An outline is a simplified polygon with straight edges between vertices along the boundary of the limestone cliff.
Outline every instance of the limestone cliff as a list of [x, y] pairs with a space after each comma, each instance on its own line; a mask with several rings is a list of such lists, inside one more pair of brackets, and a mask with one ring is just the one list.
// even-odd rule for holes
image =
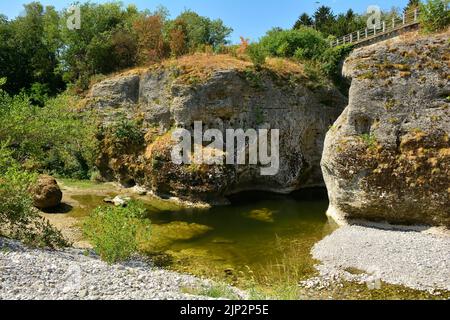
[[[132, 71], [105, 80], [93, 86], [88, 97], [87, 106], [99, 111], [105, 124], [104, 133], [99, 135], [102, 152], [97, 163], [103, 176], [110, 180], [117, 180], [125, 184], [139, 184], [160, 194], [207, 201], [214, 201], [230, 194], [245, 190], [264, 190], [282, 193], [288, 193], [299, 188], [323, 185], [320, 163], [325, 133], [341, 113], [348, 100], [329, 82], [318, 83], [306, 75], [301, 65], [279, 59], [271, 59], [264, 69], [255, 69], [251, 63], [223, 55], [194, 55], [166, 62], [145, 70]], [[218, 129], [223, 132], [230, 128], [254, 129], [263, 128], [280, 130], [280, 169], [276, 176], [261, 176], [259, 165], [176, 165], [171, 162], [170, 155], [173, 144], [170, 133], [173, 128], [193, 129], [194, 121], [202, 121], [205, 129]], [[137, 137], [118, 144], [110, 139], [111, 131], [107, 129], [123, 117], [138, 122], [143, 138]]]
[[328, 213], [338, 219], [360, 219], [405, 224], [450, 225], [450, 84], [450, 46], [447, 34], [420, 37], [414, 34], [355, 50], [345, 62], [343, 73], [352, 80], [349, 96], [349, 105], [327, 134], [322, 164], [323, 172], [331, 203]]

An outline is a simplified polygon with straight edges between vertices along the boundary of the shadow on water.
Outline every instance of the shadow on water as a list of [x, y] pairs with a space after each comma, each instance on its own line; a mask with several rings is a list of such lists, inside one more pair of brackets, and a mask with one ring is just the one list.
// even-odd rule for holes
[[62, 203], [56, 207], [44, 209], [41, 210], [45, 213], [52, 214], [58, 213], [59, 214], [64, 214], [72, 212], [74, 208], [72, 205], [66, 203]]

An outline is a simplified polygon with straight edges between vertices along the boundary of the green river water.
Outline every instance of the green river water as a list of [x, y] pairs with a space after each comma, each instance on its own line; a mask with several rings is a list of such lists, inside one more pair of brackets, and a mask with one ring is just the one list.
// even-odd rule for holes
[[[182, 272], [226, 282], [247, 289], [251, 287], [270, 291], [271, 297], [286, 299], [309, 298], [318, 299], [435, 299], [435, 296], [398, 286], [383, 284], [382, 290], [368, 290], [367, 286], [346, 282], [323, 291], [303, 290], [298, 291], [298, 282], [316, 275], [314, 265], [318, 262], [313, 260], [310, 253], [313, 245], [338, 228], [326, 216], [328, 202], [322, 189], [318, 197], [316, 191], [311, 194], [303, 192], [302, 198], [294, 195], [284, 196], [262, 193], [242, 194], [232, 200], [232, 205], [207, 209], [182, 209], [175, 205], [149, 198], [140, 198], [146, 204], [152, 224], [152, 233], [151, 242], [144, 244], [144, 249], [158, 266]], [[95, 208], [103, 204], [104, 196], [91, 195], [88, 190], [86, 194], [70, 196], [81, 205], [72, 208], [68, 215], [81, 221]], [[285, 292], [294, 288], [292, 292]]]
[[[231, 206], [215, 207], [208, 210], [196, 209], [162, 210], [150, 202], [147, 203], [153, 231], [152, 243], [148, 244], [149, 252], [156, 252], [153, 257], [163, 266], [214, 278], [223, 278], [236, 283], [243, 279], [272, 282], [279, 278], [289, 276], [297, 278], [305, 278], [313, 273], [313, 262], [309, 252], [313, 245], [334, 230], [333, 225], [328, 220], [325, 214], [328, 204], [326, 200], [314, 198], [306, 199], [262, 193], [240, 195], [238, 199], [232, 199]], [[92, 209], [102, 204], [103, 196], [74, 196], [72, 198], [83, 204], [83, 208], [75, 208], [69, 215], [81, 218], [89, 214]]]

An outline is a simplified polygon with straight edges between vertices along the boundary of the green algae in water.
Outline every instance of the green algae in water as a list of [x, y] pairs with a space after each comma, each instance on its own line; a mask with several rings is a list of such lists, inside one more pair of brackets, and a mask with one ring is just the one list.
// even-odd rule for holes
[[[151, 243], [146, 244], [149, 254], [157, 265], [234, 284], [244, 289], [249, 289], [252, 299], [435, 299], [450, 298], [449, 293], [443, 292], [441, 297], [403, 287], [383, 283], [381, 290], [369, 290], [366, 285], [347, 282], [337, 283], [323, 290], [301, 289], [298, 285], [299, 281], [315, 275], [314, 264], [319, 263], [311, 258], [310, 251], [314, 244], [333, 232], [337, 227], [324, 216], [329, 202], [319, 200], [309, 201], [299, 200], [289, 197], [261, 194], [256, 199], [252, 197], [229, 206], [213, 208], [209, 210], [189, 209], [181, 209], [176, 206], [174, 211], [170, 211], [172, 204], [168, 207], [161, 206], [161, 200], [154, 205], [150, 199], [146, 201], [153, 227]], [[103, 205], [104, 196], [88, 195], [71, 196], [83, 207], [73, 209], [70, 215], [82, 219], [98, 206]]]
[[97, 195], [71, 195], [71, 199], [75, 200], [78, 204], [73, 207], [69, 214], [70, 217], [78, 218], [82, 218], [87, 217], [95, 209], [100, 206], [105, 205], [103, 201], [106, 197], [105, 195], [101, 196]]
[[[200, 209], [179, 209], [171, 211], [166, 208], [161, 209], [160, 201], [154, 203], [150, 200], [145, 202], [153, 225], [151, 242], [144, 245], [144, 249], [152, 256], [156, 253], [170, 256], [171, 268], [181, 271], [209, 277], [225, 279], [235, 283], [255, 279], [259, 282], [267, 282], [273, 278], [283, 278], [288, 274], [293, 277], [303, 278], [314, 273], [313, 262], [309, 251], [315, 243], [334, 230], [325, 215], [328, 204], [327, 201], [300, 201], [290, 197], [262, 194], [257, 199], [251, 197], [246, 201], [240, 201], [230, 206], [216, 207], [208, 210]], [[81, 205], [73, 208], [69, 215], [73, 217], [82, 219], [98, 206], [104, 205], [103, 200], [105, 196], [91, 195], [72, 195], [72, 199]]]
[[[259, 200], [252, 199], [224, 207], [216, 207], [209, 210], [185, 210], [168, 214], [155, 212], [149, 215], [154, 224], [164, 227], [176, 222], [182, 222], [189, 225], [206, 227], [210, 231], [187, 239], [176, 239], [176, 234], [172, 242], [166, 243], [164, 251], [173, 257], [172, 268], [177, 270], [215, 278], [224, 278], [234, 283], [253, 280], [260, 282], [270, 282], [284, 279], [287, 275], [293, 278], [301, 279], [314, 274], [313, 260], [310, 255], [310, 251], [313, 245], [334, 230], [333, 226], [329, 223], [325, 213], [328, 205], [328, 201], [300, 201], [290, 197], [285, 197], [263, 194]], [[157, 235], [153, 241], [158, 242]]]

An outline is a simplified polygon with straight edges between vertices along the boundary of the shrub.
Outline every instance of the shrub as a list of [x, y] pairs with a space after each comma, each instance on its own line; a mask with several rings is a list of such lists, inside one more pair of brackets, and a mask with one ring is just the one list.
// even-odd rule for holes
[[51, 226], [47, 220], [40, 216], [37, 210], [33, 206], [33, 202], [31, 196], [28, 191], [30, 187], [35, 180], [36, 176], [21, 169], [19, 164], [12, 156], [12, 152], [6, 147], [6, 143], [0, 144], [0, 236], [12, 238], [20, 240], [29, 245], [41, 247], [49, 247], [53, 248], [67, 246], [68, 244], [58, 230]]
[[448, 8], [450, 0], [428, 0], [427, 3], [421, 3], [420, 7], [421, 17], [420, 15], [421, 25], [425, 32], [436, 32], [444, 29], [450, 25], [450, 12]]
[[49, 171], [53, 174], [75, 178], [88, 178], [93, 163], [95, 146], [93, 137], [95, 130], [95, 120], [89, 113], [81, 117], [77, 110], [78, 98], [67, 94], [63, 94], [47, 101], [44, 107], [34, 106], [27, 95], [23, 94], [12, 97], [0, 91], [0, 140], [4, 141], [8, 140], [15, 159], [24, 164], [26, 168], [44, 171]]
[[300, 27], [300, 29], [288, 30], [274, 29], [270, 31], [261, 39], [260, 43], [271, 56], [278, 57], [295, 57], [302, 60], [314, 59], [318, 57], [327, 46], [327, 42], [320, 32], [308, 27]]
[[127, 144], [138, 145], [142, 144], [144, 141], [144, 136], [142, 131], [138, 122], [126, 119], [122, 119], [112, 127], [112, 131], [115, 142], [127, 145]]
[[247, 53], [249, 56], [254, 65], [258, 68], [265, 64], [266, 58], [268, 54], [267, 53], [264, 47], [259, 43], [253, 43], [247, 47]]
[[127, 260], [135, 253], [139, 251], [140, 244], [150, 240], [150, 220], [146, 219], [146, 211], [142, 204], [138, 202], [132, 201], [125, 207], [118, 207], [106, 206], [100, 207], [93, 211], [84, 224], [83, 229], [85, 234], [92, 243], [96, 252], [100, 255], [102, 259], [110, 263]]
[[320, 57], [320, 61], [322, 62], [322, 68], [325, 74], [334, 78], [340, 76], [341, 70], [340, 65], [343, 61], [346, 56], [352, 51], [353, 47], [352, 45], [344, 45], [340, 46], [331, 48], [327, 48]]

